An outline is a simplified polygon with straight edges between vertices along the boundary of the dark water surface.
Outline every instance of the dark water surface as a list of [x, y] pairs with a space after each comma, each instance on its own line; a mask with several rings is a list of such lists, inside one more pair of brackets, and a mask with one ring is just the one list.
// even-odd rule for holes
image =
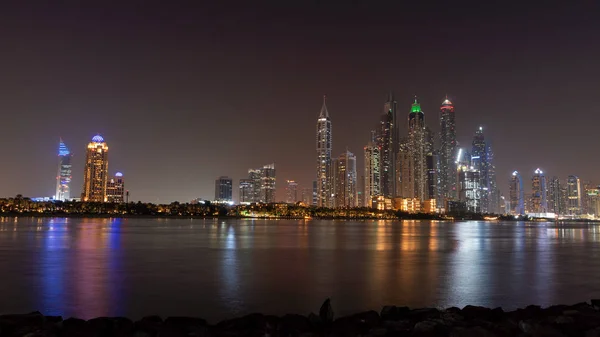
[[46, 314], [83, 317], [124, 315], [135, 319], [147, 314], [200, 316], [213, 321], [257, 311], [274, 314], [315, 312], [326, 297], [331, 297], [336, 313], [343, 314], [370, 309], [377, 309], [386, 304], [445, 307], [471, 304], [512, 309], [534, 303], [542, 305], [577, 302], [600, 296], [600, 226], [584, 224], [455, 222], [406, 221], [402, 222], [380, 221], [210, 220], [122, 219], [0, 218], [0, 313], [14, 313], [38, 310]]

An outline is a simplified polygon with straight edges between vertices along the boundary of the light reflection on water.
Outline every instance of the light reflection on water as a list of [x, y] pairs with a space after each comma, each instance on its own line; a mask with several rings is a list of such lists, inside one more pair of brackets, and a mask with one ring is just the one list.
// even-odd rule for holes
[[502, 307], [509, 309], [533, 303], [544, 305], [577, 302], [600, 296], [600, 285], [594, 281], [600, 274], [600, 226], [587, 224], [456, 222], [406, 221], [402, 223], [387, 221], [222, 220], [19, 218], [0, 218], [0, 268], [3, 272], [0, 287], [7, 293], [0, 306], [0, 312], [21, 312], [39, 310], [47, 314], [84, 317], [126, 315], [134, 318], [149, 314], [202, 316], [212, 321], [256, 311], [278, 314], [289, 312], [306, 313], [316, 310], [324, 298], [331, 297], [337, 312], [341, 314], [375, 308], [388, 304], [447, 307], [471, 304]]

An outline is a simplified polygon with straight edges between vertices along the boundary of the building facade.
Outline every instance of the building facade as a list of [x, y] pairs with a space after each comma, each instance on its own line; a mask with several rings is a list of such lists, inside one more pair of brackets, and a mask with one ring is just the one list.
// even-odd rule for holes
[[548, 213], [547, 193], [547, 189], [546, 178], [542, 170], [538, 168], [534, 172], [532, 179], [531, 213]]
[[102, 136], [96, 135], [87, 146], [85, 166], [83, 191], [81, 200], [85, 202], [106, 202], [107, 200], [108, 163], [108, 147]]
[[331, 175], [332, 136], [332, 126], [328, 111], [326, 104], [326, 95], [323, 98], [323, 103], [317, 123], [316, 143], [317, 161], [316, 173], [317, 179], [317, 206], [324, 207], [332, 207], [331, 196], [332, 192]]
[[456, 129], [454, 107], [453, 103], [446, 97], [441, 106], [440, 111], [440, 140], [439, 163], [439, 179], [440, 183], [439, 188], [440, 194], [439, 201], [444, 203], [448, 200], [457, 200], [457, 175], [456, 177], [457, 170], [455, 162], [458, 150], [458, 146], [456, 136]]
[[121, 203], [125, 202], [125, 188], [124, 177], [121, 172], [117, 172], [114, 177], [110, 179], [107, 183], [107, 201], [113, 203]]
[[579, 178], [574, 175], [570, 175], [567, 179], [567, 214], [572, 216], [576, 216], [581, 214], [582, 209], [581, 186], [581, 182]]
[[472, 166], [464, 165], [458, 166], [459, 199], [465, 206], [467, 212], [477, 213], [481, 213], [481, 203], [482, 199], [481, 195], [482, 190], [480, 184], [481, 183], [480, 172]]
[[298, 197], [298, 185], [296, 181], [292, 180], [287, 180], [286, 191], [286, 203], [294, 204], [300, 201]]
[[58, 155], [59, 159], [57, 179], [56, 186], [56, 190], [54, 200], [67, 201], [71, 199], [70, 192], [70, 185], [72, 177], [72, 168], [71, 161], [72, 155], [70, 151], [63, 141], [64, 140], [60, 139]]
[[498, 213], [499, 193], [496, 182], [495, 171], [495, 167], [493, 161], [493, 153], [490, 145], [488, 141], [486, 141], [483, 131], [483, 127], [479, 127], [473, 138], [471, 157], [474, 168], [480, 172], [481, 206], [481, 213]]
[[261, 171], [260, 202], [267, 203], [272, 203], [276, 202], [276, 176], [275, 163], [263, 166], [260, 170]]
[[333, 161], [333, 175], [334, 197], [334, 207], [341, 208], [352, 208], [358, 206], [357, 183], [356, 158], [354, 154], [348, 151], [343, 153]]
[[559, 214], [564, 214], [565, 210], [565, 206], [562, 202], [563, 199], [562, 194], [562, 190], [560, 180], [558, 177], [554, 176], [548, 182], [547, 202], [548, 206], [548, 212]]
[[226, 176], [219, 176], [215, 181], [215, 201], [222, 202], [233, 202], [233, 193], [232, 195], [233, 187], [233, 180]]
[[397, 111], [397, 103], [394, 99], [392, 91], [390, 92], [383, 108], [383, 112], [377, 132], [376, 143], [380, 152], [380, 193], [385, 197], [389, 198], [394, 197], [396, 193], [395, 168], [396, 162], [395, 158], [398, 150], [398, 138]]
[[239, 203], [242, 204], [246, 204], [256, 202], [255, 199], [255, 194], [254, 183], [253, 179], [249, 178], [247, 179], [240, 179], [239, 188]]
[[373, 198], [381, 195], [381, 177], [380, 173], [381, 165], [381, 159], [379, 146], [373, 142], [369, 142], [364, 148], [364, 156], [365, 160], [364, 167], [364, 194], [363, 192], [364, 207], [373, 207]]
[[509, 184], [509, 196], [510, 210], [510, 214], [515, 215], [521, 215], [525, 213], [524, 197], [523, 182], [521, 176], [518, 171], [514, 171], [511, 176]]

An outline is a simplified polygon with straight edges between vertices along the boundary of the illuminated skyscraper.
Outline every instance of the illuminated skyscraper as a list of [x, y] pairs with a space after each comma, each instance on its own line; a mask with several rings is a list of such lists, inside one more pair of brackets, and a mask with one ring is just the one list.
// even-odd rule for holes
[[342, 208], [353, 207], [357, 207], [358, 203], [357, 185], [356, 159], [355, 155], [348, 151], [346, 151], [333, 161], [333, 172], [334, 200], [335, 202], [334, 207]]
[[539, 168], [534, 171], [534, 174], [532, 180], [532, 200], [531, 211], [534, 213], [544, 213], [548, 212], [547, 193], [546, 178], [542, 170], [541, 171]]
[[521, 215], [525, 213], [524, 206], [524, 197], [523, 182], [520, 174], [516, 171], [514, 171], [511, 176], [509, 190], [510, 214], [515, 215]]
[[396, 161], [395, 159], [398, 148], [398, 126], [396, 121], [397, 109], [397, 103], [394, 99], [392, 91], [388, 96], [387, 100], [384, 104], [383, 112], [377, 134], [376, 144], [379, 148], [380, 154], [380, 191], [382, 195], [389, 198], [394, 197], [396, 193], [395, 170]]
[[233, 200], [232, 193], [232, 179], [226, 176], [220, 176], [215, 181], [215, 201], [226, 202], [230, 202]]
[[456, 129], [454, 107], [451, 101], [446, 97], [440, 109], [440, 128], [441, 126], [440, 139], [439, 166], [439, 178], [440, 184], [439, 188], [440, 194], [440, 199], [449, 200], [453, 200], [457, 198], [456, 176], [456, 166], [455, 162], [457, 151]]
[[72, 155], [67, 147], [64, 143], [62, 139], [60, 139], [58, 155], [59, 159], [55, 200], [65, 201], [70, 199], [70, 183], [72, 178], [71, 173], [72, 169], [71, 162]]
[[107, 183], [107, 201], [113, 203], [123, 203], [125, 200], [125, 193], [124, 178], [122, 172], [117, 172], [114, 177], [110, 179]]
[[397, 161], [396, 165], [397, 171], [397, 179], [399, 187], [399, 196], [403, 198], [414, 198], [415, 185], [414, 184], [414, 161], [412, 156], [412, 152], [409, 145], [408, 139], [401, 139], [399, 146], [399, 150], [397, 156]]
[[[400, 147], [405, 147], [408, 151], [408, 159], [412, 163], [403, 166], [412, 166], [411, 170], [406, 172], [413, 177], [400, 177], [403, 179], [413, 182], [414, 188], [412, 195], [403, 196], [403, 197], [416, 198], [422, 201], [430, 199], [435, 199], [435, 195], [431, 195], [436, 191], [431, 191], [431, 187], [434, 182], [429, 182], [429, 172], [436, 169], [432, 167], [434, 160], [429, 158], [433, 156], [433, 140], [430, 131], [425, 124], [424, 118], [424, 114], [416, 97], [412, 106], [409, 115], [409, 126], [407, 144], [400, 144]], [[404, 171], [403, 167], [400, 171]]]
[[554, 176], [549, 180], [547, 197], [548, 199], [548, 211], [557, 214], [563, 214], [565, 210], [562, 201], [563, 197], [562, 196], [562, 191], [560, 181], [558, 177]]
[[489, 142], [485, 139], [482, 127], [479, 127], [474, 136], [472, 143], [472, 164], [476, 170], [480, 171], [481, 205], [481, 213], [496, 213], [498, 210], [499, 202], [498, 197], [499, 193], [497, 188], [495, 176], [495, 167], [493, 163], [493, 154]]
[[332, 127], [326, 104], [326, 95], [323, 98], [323, 103], [317, 123], [316, 143], [317, 157], [317, 206], [324, 207], [332, 207], [331, 198], [332, 191], [331, 176], [331, 164], [332, 142]]
[[254, 196], [254, 192], [253, 183], [252, 179], [240, 179], [239, 188], [239, 202], [242, 204], [255, 202]]
[[248, 169], [248, 180], [251, 181], [251, 190], [250, 195], [251, 201], [247, 201], [250, 202], [257, 203], [261, 202], [261, 195], [262, 173], [262, 169]]
[[298, 184], [293, 180], [287, 180], [286, 193], [286, 202], [292, 204], [294, 204], [298, 202]]
[[479, 171], [472, 166], [464, 165], [459, 165], [457, 169], [458, 171], [459, 195], [459, 200], [464, 203], [468, 212], [479, 213], [481, 212], [481, 190], [480, 184], [481, 180]]
[[108, 147], [102, 136], [96, 135], [87, 146], [83, 188], [82, 201], [87, 202], [107, 202], [107, 190], [106, 192], [108, 175]]
[[260, 170], [261, 175], [260, 196], [260, 202], [267, 203], [272, 203], [276, 202], [276, 176], [275, 163], [263, 166]]
[[582, 206], [581, 189], [581, 184], [580, 180], [577, 176], [571, 175], [567, 177], [567, 215], [581, 215]]
[[372, 198], [381, 195], [381, 190], [380, 186], [381, 178], [380, 171], [381, 167], [380, 160], [380, 149], [375, 143], [371, 141], [364, 148], [365, 165], [364, 178], [364, 191], [363, 198], [365, 207], [372, 207]]

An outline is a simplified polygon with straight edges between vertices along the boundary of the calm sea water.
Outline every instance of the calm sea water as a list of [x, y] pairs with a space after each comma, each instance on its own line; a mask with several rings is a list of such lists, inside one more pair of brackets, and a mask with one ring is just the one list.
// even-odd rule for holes
[[87, 318], [120, 315], [136, 318], [150, 314], [199, 316], [214, 321], [253, 312], [278, 314], [317, 311], [324, 298], [330, 297], [337, 314], [380, 308], [387, 304], [444, 307], [472, 304], [510, 309], [534, 303], [542, 305], [578, 302], [600, 297], [600, 226], [584, 224], [457, 222], [405, 221], [204, 220], [129, 219], [0, 218], [0, 289], [2, 293], [0, 313], [14, 313], [38, 310], [46, 314]]

